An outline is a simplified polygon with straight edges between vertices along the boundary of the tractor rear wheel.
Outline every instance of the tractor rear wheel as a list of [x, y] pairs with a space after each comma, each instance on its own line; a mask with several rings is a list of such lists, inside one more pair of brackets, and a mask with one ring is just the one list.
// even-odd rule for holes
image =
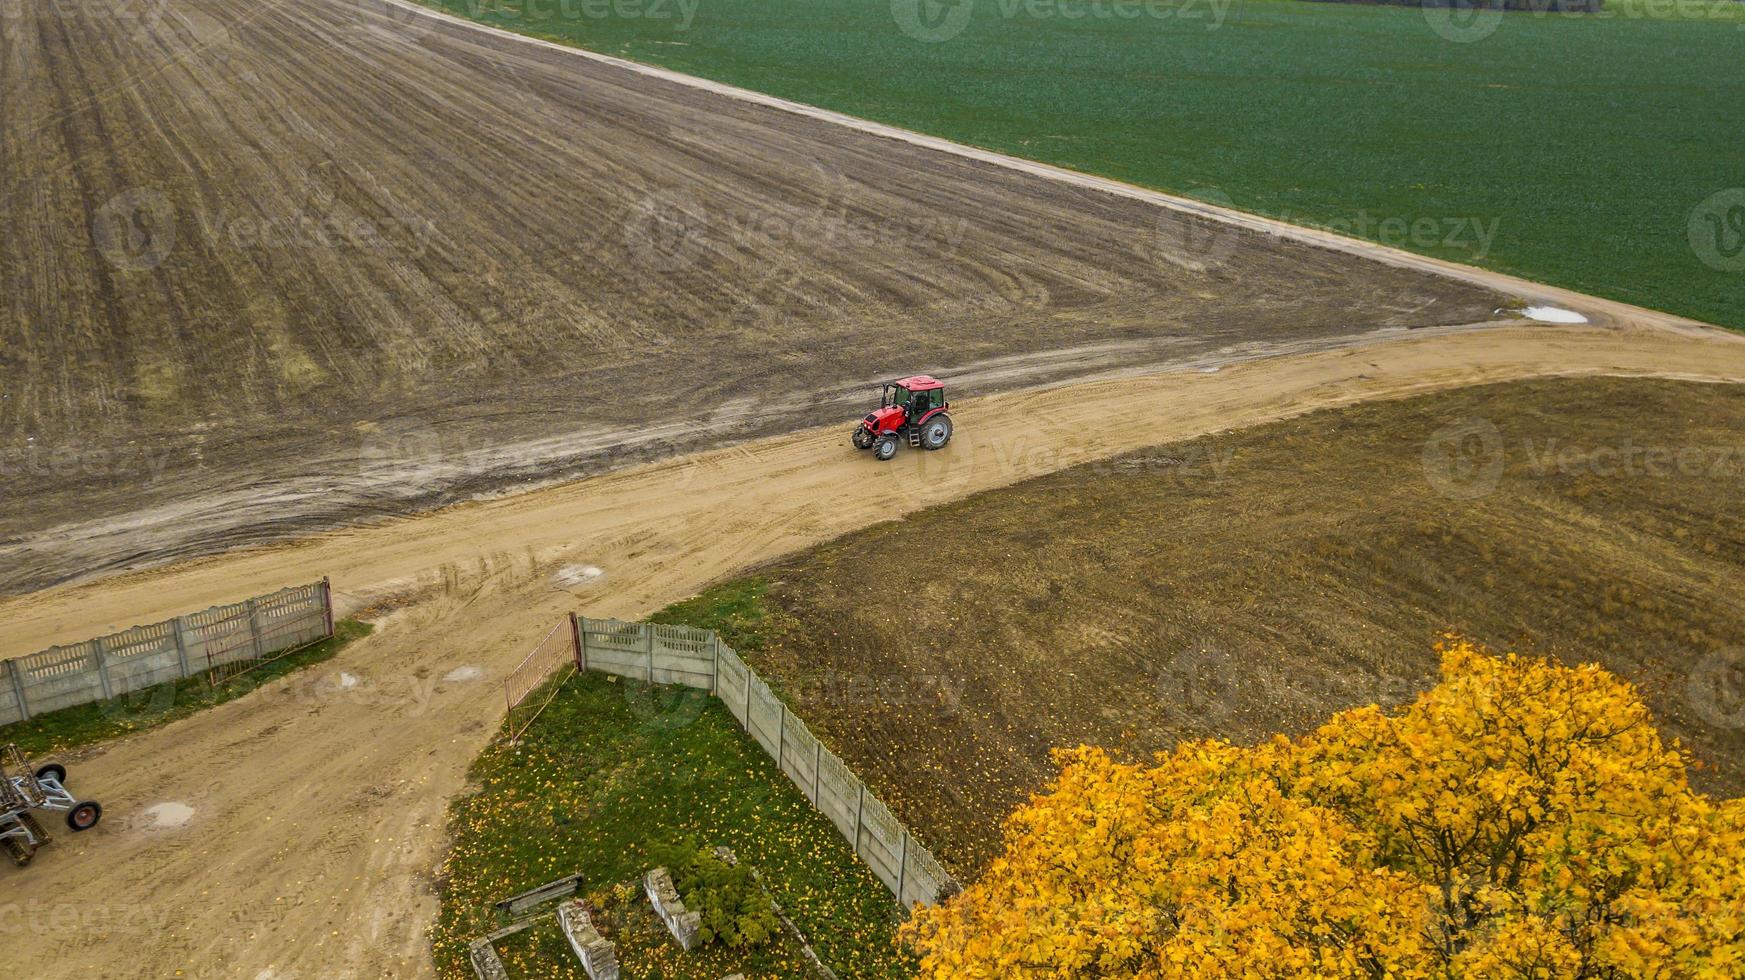
[[929, 450], [936, 450], [944, 447], [950, 440], [953, 430], [952, 422], [948, 416], [942, 413], [928, 420], [924, 423], [921, 435], [922, 446]]
[[852, 437], [852, 443], [858, 449], [864, 450], [872, 447], [875, 441], [875, 436], [863, 425], [855, 428]]
[[888, 461], [894, 457], [898, 448], [896, 436], [887, 434], [878, 438], [874, 445], [873, 452], [876, 458], [881, 461]]

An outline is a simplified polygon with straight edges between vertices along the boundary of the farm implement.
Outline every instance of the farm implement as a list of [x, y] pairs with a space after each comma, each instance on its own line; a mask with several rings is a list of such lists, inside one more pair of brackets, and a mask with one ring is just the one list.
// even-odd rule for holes
[[19, 867], [29, 863], [40, 846], [52, 840], [35, 816], [38, 811], [64, 812], [67, 826], [75, 833], [90, 829], [100, 821], [102, 810], [98, 802], [77, 800], [65, 786], [66, 769], [57, 763], [45, 764], [32, 771], [24, 755], [17, 745], [9, 744], [0, 749], [0, 838]]
[[902, 440], [913, 447], [934, 450], [943, 448], [953, 435], [953, 423], [947, 412], [949, 405], [941, 382], [927, 375], [917, 375], [886, 383], [883, 387], [880, 406], [861, 421], [852, 434], [853, 445], [861, 450], [871, 449], [876, 460], [887, 461], [894, 457]]

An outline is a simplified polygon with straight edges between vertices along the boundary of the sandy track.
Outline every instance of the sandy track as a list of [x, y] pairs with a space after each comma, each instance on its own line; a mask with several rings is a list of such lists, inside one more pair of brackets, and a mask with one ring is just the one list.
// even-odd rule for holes
[[483, 491], [844, 417], [878, 377], [929, 369], [952, 376], [960, 395], [1394, 328], [1475, 322], [1505, 301], [1488, 287], [1262, 235], [1113, 193], [735, 98], [524, 40], [345, 0], [240, 5], [226, 0], [178, 0], [107, 7], [0, 0], [0, 382], [0, 456], [11, 504], [0, 515], [0, 591], [10, 591], [466, 498]]
[[[905, 453], [882, 467], [850, 449], [838, 427], [773, 439], [522, 495], [314, 537], [300, 544], [243, 551], [95, 585], [65, 587], [0, 603], [6, 655], [327, 573], [351, 605], [400, 595], [405, 604], [376, 635], [316, 672], [99, 752], [76, 767], [77, 785], [108, 803], [110, 818], [97, 832], [60, 841], [27, 870], [2, 869], [10, 901], [52, 923], [56, 909], [74, 928], [36, 930], [16, 917], [0, 935], [5, 950], [54, 964], [47, 975], [165, 976], [177, 968], [196, 976], [366, 977], [428, 973], [423, 933], [434, 908], [431, 872], [440, 856], [442, 810], [500, 713], [494, 683], [443, 681], [455, 667], [480, 666], [494, 679], [569, 608], [630, 617], [691, 592], [713, 578], [890, 516], [1122, 450], [1340, 404], [1510, 377], [1599, 373], [1745, 381], [1745, 341], [1730, 335], [1677, 336], [1658, 329], [1513, 328], [1375, 343], [1341, 351], [1253, 361], [1208, 374], [1193, 371], [989, 397], [962, 405], [958, 440], [942, 454]], [[574, 594], [554, 585], [553, 574], [569, 561], [598, 565], [607, 575], [591, 589]], [[144, 809], [167, 800], [195, 808], [184, 828], [141, 826]]]

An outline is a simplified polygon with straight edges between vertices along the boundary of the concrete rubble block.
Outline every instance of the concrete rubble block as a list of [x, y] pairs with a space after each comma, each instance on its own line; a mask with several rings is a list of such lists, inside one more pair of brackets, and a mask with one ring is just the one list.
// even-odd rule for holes
[[556, 913], [560, 928], [591, 980], [618, 980], [620, 973], [614, 945], [602, 937], [594, 925], [584, 903], [578, 899], [560, 904]]
[[488, 939], [478, 939], [469, 944], [469, 959], [475, 973], [480, 980], [508, 980], [506, 970], [491, 943]]
[[683, 950], [690, 951], [699, 944], [700, 914], [687, 910], [678, 894], [670, 873], [664, 868], [656, 868], [645, 874], [644, 889], [654, 909]]

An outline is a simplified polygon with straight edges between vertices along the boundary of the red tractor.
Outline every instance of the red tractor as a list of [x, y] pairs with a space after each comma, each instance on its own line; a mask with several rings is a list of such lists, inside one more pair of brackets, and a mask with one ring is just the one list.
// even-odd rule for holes
[[906, 439], [911, 446], [933, 450], [943, 448], [951, 439], [953, 428], [942, 382], [926, 375], [916, 375], [884, 384], [879, 408], [866, 416], [853, 432], [852, 441], [856, 448], [872, 450], [875, 458], [886, 462], [896, 455], [900, 439]]

